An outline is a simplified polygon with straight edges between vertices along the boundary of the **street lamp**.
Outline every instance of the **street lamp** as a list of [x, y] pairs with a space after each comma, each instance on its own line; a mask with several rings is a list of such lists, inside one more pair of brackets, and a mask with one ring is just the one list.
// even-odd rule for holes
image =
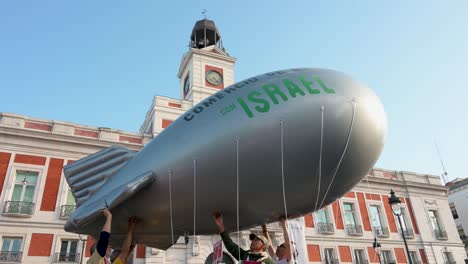
[[410, 256], [408, 247], [407, 243], [401, 220], [402, 211], [401, 210], [401, 202], [399, 198], [400, 197], [395, 196], [395, 192], [391, 189], [389, 200], [389, 203], [392, 209], [394, 215], [397, 216], [401, 232], [405, 246], [406, 251], [409, 263], [410, 264], [412, 264], [412, 260]]
[[378, 256], [379, 260], [379, 264], [381, 263], [381, 251], [382, 253], [381, 245], [382, 244], [378, 243], [376, 238], [374, 238], [373, 247]]
[[[80, 233], [79, 236], [79, 240], [81, 241], [82, 247], [81, 249], [80, 264], [84, 263], [83, 262], [84, 252], [85, 248], [85, 244], [87, 241], [87, 239], [86, 238], [82, 238]], [[76, 262], [76, 259], [75, 260]]]

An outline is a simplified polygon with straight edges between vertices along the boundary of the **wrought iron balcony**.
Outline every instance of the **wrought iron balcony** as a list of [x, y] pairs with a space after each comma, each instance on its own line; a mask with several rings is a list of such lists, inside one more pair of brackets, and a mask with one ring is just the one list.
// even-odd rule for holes
[[403, 229], [403, 232], [406, 238], [414, 238], [414, 233], [412, 229], [406, 228], [407, 229]]
[[317, 226], [318, 233], [323, 234], [334, 234], [334, 227], [332, 223], [318, 223]]
[[14, 251], [0, 251], [0, 263], [20, 263], [22, 258], [22, 252]]
[[78, 253], [55, 253], [54, 258], [54, 263], [79, 263], [80, 261], [80, 254]]
[[323, 262], [323, 263], [328, 264], [339, 264], [339, 260], [337, 259], [325, 259]]
[[412, 263], [415, 264], [421, 264], [421, 261], [417, 260], [412, 260]]
[[25, 217], [30, 217], [33, 215], [35, 204], [31, 202], [15, 201], [6, 201], [3, 210], [3, 215], [7, 215]]
[[346, 225], [346, 228], [349, 235], [354, 236], [362, 236], [363, 234], [362, 227], [359, 225]]
[[60, 219], [68, 219], [71, 215], [75, 209], [75, 205], [62, 205], [61, 208], [60, 215]]
[[389, 237], [389, 231], [387, 227], [374, 227], [375, 232], [378, 238], [379, 237]]
[[438, 230], [434, 230], [434, 234], [435, 232], [436, 239], [441, 240], [447, 240], [448, 238], [447, 233], [446, 231]]
[[454, 261], [445, 261], [444, 264], [456, 264], [456, 262]]

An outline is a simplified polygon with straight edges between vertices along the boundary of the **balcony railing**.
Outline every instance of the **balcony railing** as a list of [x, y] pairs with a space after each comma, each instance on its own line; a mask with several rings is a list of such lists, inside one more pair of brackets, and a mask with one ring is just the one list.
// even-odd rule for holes
[[326, 259], [322, 262], [325, 264], [339, 264], [339, 260], [337, 259]]
[[412, 229], [406, 228], [407, 229], [403, 229], [403, 232], [406, 238], [414, 238], [414, 233]]
[[334, 227], [332, 223], [317, 223], [318, 233], [323, 234], [334, 234]]
[[22, 258], [22, 252], [14, 251], [0, 251], [0, 263], [20, 263]]
[[359, 225], [347, 225], [346, 228], [349, 235], [356, 236], [362, 236], [363, 232], [362, 231], [362, 227]]
[[15, 201], [6, 201], [3, 210], [3, 214], [6, 215], [16, 216], [29, 217], [33, 215], [35, 204], [31, 202]]
[[60, 219], [68, 219], [71, 215], [75, 209], [75, 205], [62, 205], [61, 208], [60, 215]]
[[379, 237], [389, 237], [389, 231], [387, 227], [374, 227], [375, 232], [378, 238]]
[[447, 233], [446, 231], [438, 230], [434, 230], [434, 234], [435, 232], [436, 239], [441, 240], [447, 240], [448, 238]]
[[78, 253], [66, 253], [68, 254], [60, 253], [55, 253], [54, 258], [54, 263], [79, 263], [80, 261], [80, 254]]

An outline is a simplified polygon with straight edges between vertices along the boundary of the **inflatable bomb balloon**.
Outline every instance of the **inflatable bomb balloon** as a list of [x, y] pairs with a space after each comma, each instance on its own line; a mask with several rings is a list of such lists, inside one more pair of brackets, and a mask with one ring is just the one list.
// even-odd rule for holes
[[173, 244], [173, 239], [184, 234], [195, 235], [213, 234], [217, 231], [212, 219], [213, 212], [223, 212], [227, 231], [237, 230], [237, 208], [240, 229], [246, 229], [261, 224], [275, 221], [287, 211], [288, 217], [297, 217], [317, 210], [335, 201], [355, 186], [371, 169], [381, 154], [385, 139], [387, 124], [383, 106], [375, 94], [363, 84], [342, 73], [325, 69], [302, 68], [265, 73], [234, 84], [214, 94], [193, 107], [156, 137], [140, 151], [136, 152], [119, 147], [110, 147], [66, 166], [64, 172], [78, 206], [64, 227], [66, 231], [97, 236], [104, 222], [103, 209], [110, 208], [113, 214], [112, 244], [117, 247], [125, 235], [128, 216], [137, 216], [142, 220], [135, 233], [136, 242], [165, 250]]

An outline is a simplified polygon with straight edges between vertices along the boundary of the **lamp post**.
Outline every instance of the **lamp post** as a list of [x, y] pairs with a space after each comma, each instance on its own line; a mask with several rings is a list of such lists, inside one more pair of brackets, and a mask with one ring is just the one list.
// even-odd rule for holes
[[381, 264], [381, 253], [382, 249], [381, 248], [381, 244], [377, 242], [377, 240], [378, 239], [374, 238], [373, 247], [378, 256], [379, 260], [379, 264]]
[[395, 196], [395, 192], [391, 189], [389, 200], [389, 203], [392, 209], [393, 214], [397, 217], [405, 246], [409, 264], [412, 264], [412, 262], [409, 251], [406, 239], [401, 220], [402, 211], [401, 210], [401, 202], [399, 198], [400, 197]]
[[87, 239], [81, 237], [81, 234], [79, 234], [79, 238], [81, 242], [82, 246], [81, 250], [80, 263], [81, 264], [83, 263], [84, 252], [85, 248], [85, 244], [87, 241]]

